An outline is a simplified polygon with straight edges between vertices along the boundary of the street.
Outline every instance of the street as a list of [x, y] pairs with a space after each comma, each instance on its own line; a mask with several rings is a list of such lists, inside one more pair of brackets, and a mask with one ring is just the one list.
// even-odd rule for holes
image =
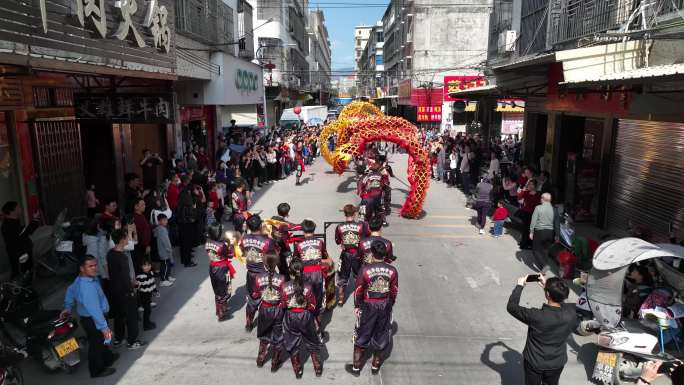
[[[478, 384], [522, 384], [522, 352], [527, 328], [506, 313], [506, 303], [518, 277], [531, 272], [524, 262], [532, 256], [530, 251], [520, 252], [511, 235], [496, 239], [478, 233], [470, 221], [475, 212], [465, 208], [464, 194], [441, 183], [432, 183], [424, 209], [427, 215], [421, 220], [400, 219], [397, 214], [406, 192], [406, 154], [389, 155], [398, 178], [391, 180], [393, 191], [393, 213], [384, 234], [394, 243], [399, 273], [399, 297], [394, 310], [395, 332], [390, 356], [377, 376], [372, 376], [368, 362], [358, 380], [345, 372], [344, 365], [351, 360], [352, 350], [351, 338], [354, 322], [352, 301], [336, 309], [326, 329], [330, 336], [322, 355], [325, 361], [323, 377], [317, 380], [309, 358], [304, 361], [304, 380], [296, 381], [288, 359], [276, 374], [269, 373], [270, 364], [259, 370], [255, 364], [258, 344], [255, 330], [248, 334], [244, 330], [245, 265], [234, 263], [238, 270], [230, 305], [235, 318], [223, 323], [217, 323], [214, 314], [213, 294], [207, 272], [207, 259], [199, 255], [197, 268], [176, 268], [177, 282], [170, 288], [161, 288], [161, 297], [151, 315], [158, 328], [141, 336], [150, 343], [147, 347], [132, 352], [120, 347], [121, 359], [114, 365], [118, 371], [112, 377], [90, 380], [85, 361], [75, 374], [46, 374], [33, 362], [27, 360], [23, 366], [27, 384], [218, 384], [315, 383], [338, 384]], [[263, 210], [263, 217], [273, 215], [278, 202], [289, 202], [292, 206], [292, 220], [298, 222], [305, 218], [313, 218], [321, 231], [324, 221], [342, 220], [341, 207], [347, 203], [359, 203], [354, 193], [355, 179], [351, 172], [337, 177], [320, 157], [304, 174], [304, 185], [295, 187], [293, 178], [265, 185], [257, 195], [251, 212]], [[595, 350], [590, 338], [571, 336], [569, 342], [569, 360], [561, 378], [561, 384], [585, 384], [592, 369]], [[528, 285], [523, 293], [522, 305], [540, 307], [544, 297], [538, 285]], [[336, 260], [340, 252], [328, 230], [328, 251]]]

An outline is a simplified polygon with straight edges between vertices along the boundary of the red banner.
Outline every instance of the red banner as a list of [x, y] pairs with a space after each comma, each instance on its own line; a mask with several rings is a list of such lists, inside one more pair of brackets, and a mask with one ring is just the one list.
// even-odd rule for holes
[[487, 85], [487, 81], [484, 77], [480, 76], [444, 76], [444, 88], [443, 92], [445, 101], [456, 101], [464, 99], [450, 97], [449, 94], [452, 93], [472, 88], [481, 87]]
[[417, 106], [417, 122], [442, 122], [442, 106]]

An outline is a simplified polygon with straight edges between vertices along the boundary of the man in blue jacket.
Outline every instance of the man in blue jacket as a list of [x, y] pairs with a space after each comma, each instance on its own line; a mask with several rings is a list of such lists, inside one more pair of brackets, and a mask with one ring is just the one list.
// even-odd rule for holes
[[112, 375], [116, 370], [110, 366], [118, 359], [118, 353], [112, 353], [106, 345], [110, 343], [112, 338], [112, 333], [106, 321], [106, 314], [109, 310], [109, 304], [104, 294], [97, 276], [97, 259], [87, 254], [82, 261], [80, 268], [80, 274], [67, 290], [62, 317], [70, 316], [72, 309], [75, 305], [83, 327], [87, 335], [89, 348], [88, 355], [90, 375], [94, 378]]

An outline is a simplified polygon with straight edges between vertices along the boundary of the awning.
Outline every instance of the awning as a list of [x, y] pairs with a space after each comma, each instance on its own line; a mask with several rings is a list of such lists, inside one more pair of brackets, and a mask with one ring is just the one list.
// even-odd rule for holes
[[623, 83], [626, 81], [650, 80], [673, 76], [684, 76], [684, 64], [673, 64], [669, 65], [664, 65], [649, 67], [645, 67], [628, 71], [592, 76], [591, 71], [587, 71], [587, 76], [570, 81], [558, 83], [562, 85], [576, 85], [594, 83], [607, 83], [614, 82]]
[[529, 66], [552, 63], [556, 61], [556, 56], [555, 51], [551, 53], [545, 53], [528, 56], [523, 57], [511, 62], [504, 64], [498, 65], [493, 65], [492, 68], [493, 71], [502, 71], [511, 70], [524, 67]]
[[499, 96], [499, 91], [497, 85], [487, 85], [478, 87], [461, 90], [455, 92], [449, 93], [449, 96], [453, 98], [465, 98], [475, 96]]

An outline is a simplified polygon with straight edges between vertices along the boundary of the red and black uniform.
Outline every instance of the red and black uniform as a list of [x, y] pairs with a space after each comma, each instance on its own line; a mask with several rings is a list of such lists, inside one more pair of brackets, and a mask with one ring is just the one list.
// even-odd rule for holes
[[295, 161], [297, 165], [297, 176], [301, 176], [304, 171], [305, 173], [305, 168], [303, 152], [303, 145], [300, 143], [296, 145], [295, 150]]
[[271, 219], [285, 223], [272, 231], [276, 249], [279, 255], [279, 259], [278, 270], [284, 277], [286, 281], [290, 280], [287, 259], [291, 253], [292, 234], [290, 233], [293, 231], [301, 231], [301, 225], [291, 223], [281, 216], [273, 216]]
[[205, 245], [205, 249], [208, 255], [209, 261], [209, 271], [210, 279], [215, 296], [216, 315], [220, 320], [228, 311], [228, 301], [232, 294], [231, 283], [235, 273], [235, 269], [232, 265], [231, 260], [234, 256], [233, 249], [227, 243], [208, 240]]
[[235, 231], [243, 233], [244, 229], [244, 224], [246, 219], [245, 214], [247, 210], [248, 201], [246, 196], [246, 192], [234, 191], [231, 196], [232, 205], [234, 210], [232, 220], [234, 227]]
[[367, 222], [359, 221], [348, 221], [337, 226], [335, 232], [335, 243], [341, 246], [342, 250], [340, 257], [341, 264], [337, 279], [337, 286], [341, 288], [346, 288], [352, 270], [354, 275], [358, 275], [358, 271], [360, 266], [360, 261], [357, 256], [361, 240], [371, 235]]
[[387, 255], [384, 262], [391, 263], [395, 259], [393, 253], [393, 246], [392, 242], [385, 238], [380, 236], [375, 236], [371, 235], [361, 240], [359, 248], [357, 257], [361, 263], [362, 266], [370, 263], [373, 261], [372, 250], [371, 246], [373, 242], [377, 240], [382, 241], [385, 245], [387, 249]]
[[386, 177], [386, 184], [384, 185], [383, 196], [383, 204], [384, 214], [388, 217], [391, 213], [391, 192], [392, 190], [390, 184], [390, 177], [393, 177], [393, 171], [389, 165], [385, 165], [382, 170], [382, 174]]
[[247, 272], [246, 278], [247, 298], [246, 312], [248, 320], [252, 320], [259, 306], [260, 298], [254, 295], [256, 291], [256, 280], [259, 275], [267, 272], [263, 263], [265, 254], [274, 253], [274, 248], [273, 241], [264, 235], [260, 234], [247, 234], [240, 241], [239, 247], [241, 248], [242, 254], [246, 258]]
[[356, 282], [356, 289], [354, 293], [356, 308], [360, 309], [354, 334], [354, 343], [356, 347], [364, 349], [370, 347], [377, 351], [385, 350], [391, 339], [391, 331], [392, 309], [398, 294], [398, 273], [395, 267], [383, 262], [375, 262], [363, 266]]
[[285, 348], [293, 359], [297, 357], [297, 364], [299, 361], [299, 350], [302, 343], [306, 345], [307, 351], [317, 354], [320, 350], [322, 344], [316, 329], [315, 319], [316, 305], [316, 300], [311, 285], [303, 283], [303, 297], [301, 302], [297, 300], [295, 291], [296, 285], [294, 281], [290, 281], [285, 284], [284, 289], [284, 305], [286, 309], [283, 322], [283, 330], [284, 344]]
[[361, 206], [365, 206], [365, 219], [367, 220], [375, 216], [381, 216], [384, 220], [384, 209], [382, 206], [382, 199], [383, 193], [389, 185], [389, 176], [378, 170], [369, 170], [363, 178], [361, 184]]
[[320, 310], [323, 305], [324, 291], [324, 277], [323, 277], [321, 260], [328, 258], [325, 241], [322, 238], [306, 237], [295, 245], [294, 257], [301, 259], [303, 263], [303, 281], [311, 286], [316, 300], [316, 315], [320, 315]]
[[257, 276], [255, 288], [254, 297], [260, 301], [259, 312], [257, 320], [257, 337], [263, 342], [271, 344], [274, 348], [279, 349], [283, 343], [282, 323], [284, 312], [284, 289], [285, 281], [283, 275], [263, 273]]

